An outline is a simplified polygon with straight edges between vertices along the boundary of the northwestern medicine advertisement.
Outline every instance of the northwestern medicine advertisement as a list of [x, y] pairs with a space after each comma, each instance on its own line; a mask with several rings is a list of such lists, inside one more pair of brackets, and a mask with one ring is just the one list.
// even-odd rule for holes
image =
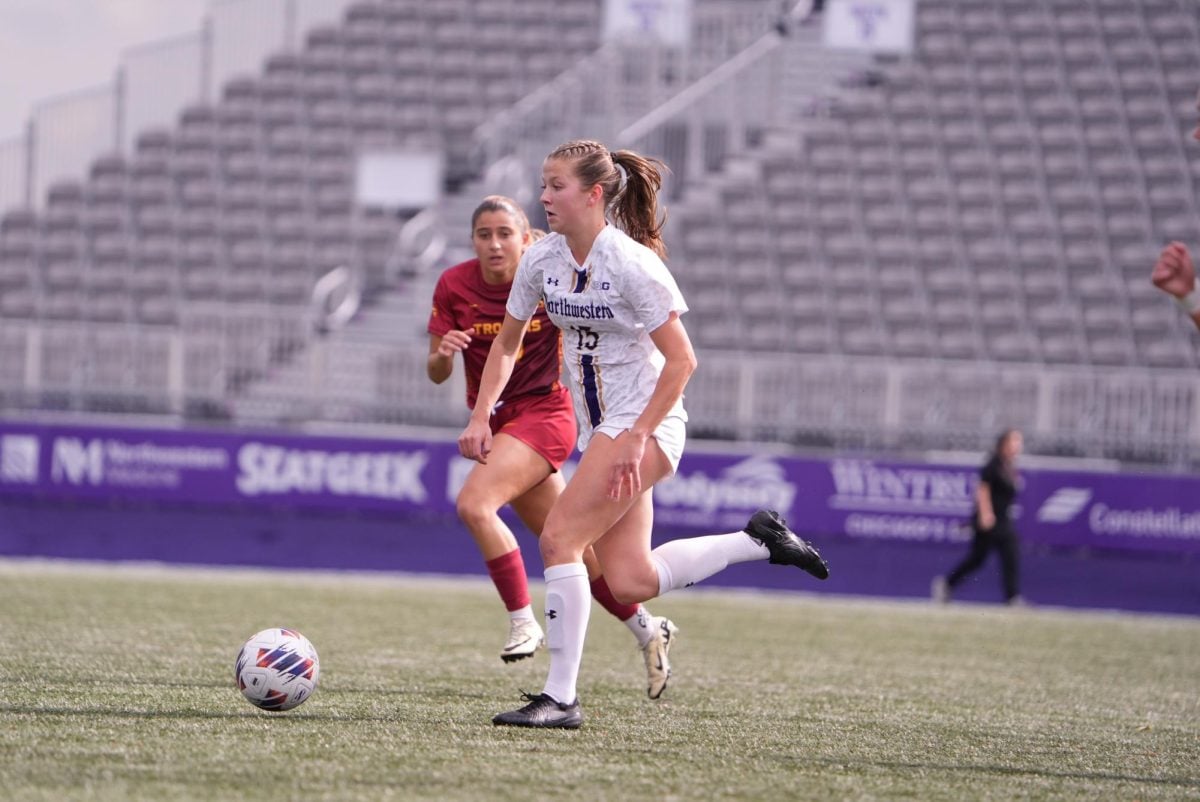
[[[168, 430], [0, 423], [0, 494], [45, 499], [119, 499], [210, 504], [262, 504], [454, 515], [454, 498], [472, 464], [458, 456], [454, 443], [219, 431]], [[819, 459], [704, 452], [693, 446], [684, 457], [677, 476], [655, 488], [656, 524], [675, 531], [716, 532], [740, 528], [758, 506], [780, 510], [799, 531], [857, 539], [937, 543], [965, 541], [979, 466], [909, 463], [858, 458]], [[1025, 541], [1062, 546], [1173, 552], [1200, 552], [1200, 478], [1193, 476], [1028, 469], [1023, 472], [1017, 525]]]

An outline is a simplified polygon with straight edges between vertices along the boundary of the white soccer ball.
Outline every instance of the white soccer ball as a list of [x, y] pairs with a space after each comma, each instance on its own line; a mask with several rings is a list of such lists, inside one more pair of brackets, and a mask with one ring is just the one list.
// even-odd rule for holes
[[313, 645], [299, 632], [284, 628], [272, 628], [258, 632], [246, 641], [239, 654], [235, 666], [235, 679], [238, 687], [247, 700], [261, 709], [276, 712], [289, 710], [303, 703], [315, 690], [319, 676], [319, 657]]

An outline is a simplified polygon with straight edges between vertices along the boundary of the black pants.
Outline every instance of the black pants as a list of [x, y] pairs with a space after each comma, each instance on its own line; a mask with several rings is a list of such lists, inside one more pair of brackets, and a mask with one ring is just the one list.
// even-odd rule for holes
[[952, 589], [969, 575], [979, 569], [985, 561], [989, 552], [994, 549], [998, 552], [1001, 564], [1003, 587], [1006, 600], [1011, 600], [1019, 594], [1018, 581], [1018, 545], [1016, 533], [1010, 522], [1000, 522], [990, 530], [984, 531], [975, 526], [973, 538], [969, 553], [953, 570], [947, 577], [947, 584]]

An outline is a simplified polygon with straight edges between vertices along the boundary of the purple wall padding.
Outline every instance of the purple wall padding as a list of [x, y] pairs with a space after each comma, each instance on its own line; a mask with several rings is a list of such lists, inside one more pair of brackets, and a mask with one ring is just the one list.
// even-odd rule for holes
[[[485, 573], [473, 543], [454, 515], [453, 498], [469, 466], [449, 443], [303, 436], [294, 434], [26, 425], [0, 422], [0, 555], [316, 568]], [[927, 596], [931, 577], [944, 572], [963, 554], [976, 468], [856, 458], [818, 460], [692, 451], [686, 455], [676, 478], [656, 488], [656, 542], [675, 536], [740, 529], [755, 507], [781, 509], [795, 528], [815, 540], [831, 564], [832, 577], [822, 584], [797, 571], [761, 564], [733, 566], [708, 584], [916, 598]], [[1193, 476], [1029, 470], [1024, 473], [1017, 526], [1023, 541], [1023, 592], [1034, 603], [1200, 614], [1200, 478]], [[959, 590], [960, 599], [1000, 600], [997, 566], [991, 563]], [[517, 526], [531, 574], [541, 569], [534, 540]]]

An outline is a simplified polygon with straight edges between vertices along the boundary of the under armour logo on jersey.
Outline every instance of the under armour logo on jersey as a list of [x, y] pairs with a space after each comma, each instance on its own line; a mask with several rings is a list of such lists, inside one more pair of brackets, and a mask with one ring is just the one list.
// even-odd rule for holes
[[547, 618], [552, 620], [557, 617], [557, 611], [552, 609], [548, 609], [545, 614]]
[[547, 277], [545, 282], [549, 285], [560, 286], [560, 280], [555, 277]]

